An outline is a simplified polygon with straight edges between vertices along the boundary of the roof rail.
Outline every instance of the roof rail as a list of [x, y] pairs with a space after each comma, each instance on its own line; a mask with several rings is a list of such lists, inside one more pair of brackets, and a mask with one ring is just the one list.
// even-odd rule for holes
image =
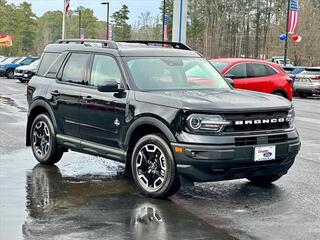
[[101, 44], [101, 47], [104, 47], [112, 49], [118, 49], [117, 43], [113, 41], [104, 40], [98, 39], [65, 39], [63, 40], [59, 40], [55, 43], [60, 44], [67, 44], [71, 43], [78, 44], [83, 44], [87, 46], [93, 46], [96, 44]]
[[161, 41], [155, 40], [156, 41], [148, 40], [126, 40], [122, 41], [118, 41], [120, 44], [120, 42], [129, 43], [138, 43], [148, 45], [156, 44], [169, 45], [173, 48], [178, 49], [189, 50], [193, 50], [190, 47], [182, 43], [178, 42]]

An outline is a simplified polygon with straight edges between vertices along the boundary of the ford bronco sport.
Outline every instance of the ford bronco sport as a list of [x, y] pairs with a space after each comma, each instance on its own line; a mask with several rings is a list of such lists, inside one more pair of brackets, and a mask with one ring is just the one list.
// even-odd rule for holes
[[140, 191], [148, 196], [160, 198], [167, 197], [175, 193], [181, 185], [198, 182], [228, 180], [246, 178], [256, 184], [267, 184], [278, 180], [291, 167], [300, 148], [300, 140], [294, 125], [294, 111], [292, 103], [282, 97], [249, 91], [234, 89], [207, 60], [184, 44], [172, 42], [142, 41], [119, 42], [96, 40], [62, 40], [47, 46], [42, 55], [38, 71], [27, 86], [27, 97], [29, 105], [26, 140], [27, 146], [31, 146], [35, 158], [42, 164], [54, 164], [60, 160], [64, 152], [71, 150], [104, 157], [125, 163], [127, 172], [131, 175]]

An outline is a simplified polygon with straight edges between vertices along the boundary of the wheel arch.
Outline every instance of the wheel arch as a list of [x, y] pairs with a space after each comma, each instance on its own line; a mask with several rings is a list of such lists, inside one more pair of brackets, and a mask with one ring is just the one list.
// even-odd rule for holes
[[139, 139], [143, 136], [150, 134], [160, 134], [164, 136], [166, 141], [170, 146], [170, 142], [176, 142], [176, 139], [173, 134], [170, 130], [168, 126], [167, 127], [164, 123], [157, 119], [152, 117], [142, 117], [134, 122], [129, 128], [126, 134], [124, 144], [124, 148], [127, 152], [126, 163], [126, 167], [127, 173], [130, 168], [130, 162], [131, 156], [134, 146]]
[[27, 121], [26, 134], [26, 146], [30, 146], [31, 145], [30, 140], [30, 133], [32, 124], [34, 119], [40, 114], [44, 113], [48, 114], [52, 122], [55, 129], [57, 129], [57, 123], [53, 112], [50, 106], [46, 101], [39, 99], [40, 100], [36, 100], [30, 105], [29, 110]]
[[286, 91], [284, 89], [280, 88], [277, 88], [273, 90], [272, 93], [272, 94], [279, 93], [283, 95], [283, 98], [284, 96], [287, 100], [288, 99], [288, 95]]

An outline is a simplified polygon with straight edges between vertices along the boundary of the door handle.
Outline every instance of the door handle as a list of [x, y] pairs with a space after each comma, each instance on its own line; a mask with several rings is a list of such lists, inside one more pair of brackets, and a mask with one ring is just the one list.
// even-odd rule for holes
[[60, 94], [58, 90], [55, 90], [50, 93], [52, 96], [59, 96]]
[[83, 101], [88, 102], [92, 101], [93, 99], [93, 97], [91, 96], [83, 96], [82, 99]]

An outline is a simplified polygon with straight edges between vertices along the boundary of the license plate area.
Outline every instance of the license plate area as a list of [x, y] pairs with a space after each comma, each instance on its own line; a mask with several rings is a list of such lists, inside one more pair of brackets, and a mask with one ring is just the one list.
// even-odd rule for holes
[[254, 161], [257, 162], [268, 161], [272, 161], [276, 159], [276, 146], [274, 145], [268, 145], [264, 146], [258, 146], [254, 148]]

